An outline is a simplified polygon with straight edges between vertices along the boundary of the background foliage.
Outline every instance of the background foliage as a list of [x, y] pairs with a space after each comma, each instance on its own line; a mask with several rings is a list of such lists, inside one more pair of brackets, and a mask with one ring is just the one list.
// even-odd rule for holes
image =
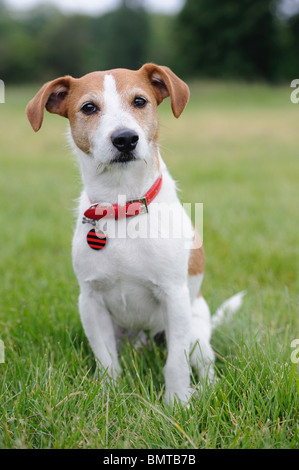
[[72, 269], [71, 248], [76, 202], [81, 189], [79, 173], [65, 139], [67, 120], [46, 112], [42, 129], [35, 135], [24, 115], [25, 106], [36, 90], [36, 85], [7, 87], [6, 102], [0, 106], [0, 199], [1, 203], [0, 284], [0, 337], [5, 343], [5, 363], [0, 364], [0, 448], [49, 448], [170, 449], [219, 448], [299, 448], [298, 414], [299, 366], [291, 362], [292, 341], [299, 336], [298, 313], [299, 309], [298, 190], [299, 171], [298, 152], [298, 107], [289, 100], [289, 87], [258, 84], [195, 81], [189, 82], [192, 98], [180, 119], [174, 119], [168, 99], [159, 107], [161, 152], [169, 170], [179, 185], [181, 202], [204, 202], [204, 241], [207, 264], [203, 292], [213, 313], [224, 299], [241, 290], [248, 290], [243, 306], [233, 320], [213, 332], [212, 345], [217, 354], [216, 368], [219, 379], [215, 387], [209, 388], [193, 379], [199, 392], [187, 409], [177, 406], [172, 412], [164, 404], [163, 368], [166, 360], [167, 349], [150, 342], [149, 346], [136, 350], [127, 342], [121, 353], [123, 372], [116, 386], [109, 387], [97, 372], [94, 357], [84, 333], [78, 311], [78, 284]]
[[[0, 203], [1, 242], [0, 247], [0, 337], [5, 345], [5, 363], [0, 364], [0, 448], [144, 448], [148, 449], [239, 448], [299, 448], [298, 396], [299, 392], [298, 364], [291, 362], [292, 342], [298, 336], [299, 287], [298, 212], [298, 107], [290, 101], [290, 80], [298, 76], [299, 17], [294, 8], [283, 8], [282, 3], [263, 0], [187, 0], [182, 11], [174, 16], [150, 14], [141, 8], [142, 0], [128, 0], [117, 10], [101, 16], [65, 15], [53, 7], [43, 6], [26, 13], [9, 11], [0, 0], [0, 78], [5, 81], [5, 104], [0, 104]], [[78, 286], [73, 272], [70, 251], [74, 220], [74, 208], [81, 189], [79, 174], [65, 140], [67, 121], [47, 112], [43, 128], [35, 135], [25, 117], [25, 106], [38, 89], [37, 83], [66, 74], [79, 76], [92, 70], [114, 67], [138, 67], [149, 60], [168, 65], [189, 82], [192, 98], [179, 121], [172, 117], [169, 99], [159, 107], [161, 152], [174, 179], [179, 182], [181, 201], [204, 202], [204, 241], [207, 260], [204, 293], [213, 313], [225, 298], [240, 290], [247, 290], [246, 301], [234, 320], [213, 333], [212, 344], [217, 356], [216, 366], [219, 380], [213, 389], [192, 379], [200, 393], [186, 409], [178, 405], [171, 411], [164, 405], [163, 368], [166, 358], [166, 347], [159, 348], [152, 342], [140, 352], [127, 343], [121, 356], [124, 372], [116, 385], [109, 388], [96, 369], [93, 355], [83, 331], [77, 308]], [[284, 4], [294, 5], [296, 0], [284, 0]], [[247, 83], [251, 80], [271, 83]]]
[[184, 77], [217, 77], [267, 80], [271, 81], [288, 80], [296, 75], [299, 65], [299, 58], [297, 53], [299, 40], [299, 15], [295, 10], [284, 12], [281, 0], [187, 0], [181, 12], [172, 16], [153, 14], [146, 11], [139, 0], [124, 1], [119, 8], [103, 15], [94, 17], [76, 14], [64, 15], [57, 8], [45, 4], [27, 12], [12, 12], [6, 7], [4, 2], [0, 0], [0, 68], [1, 78], [6, 82], [42, 81], [49, 78], [67, 74], [78, 76], [93, 70], [106, 69], [117, 67], [138, 68], [147, 60], [167, 64]]

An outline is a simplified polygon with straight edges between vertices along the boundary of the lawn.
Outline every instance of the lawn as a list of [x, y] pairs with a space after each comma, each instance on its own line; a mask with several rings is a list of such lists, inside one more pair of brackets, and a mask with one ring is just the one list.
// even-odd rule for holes
[[195, 82], [191, 84], [191, 100], [179, 121], [172, 117], [168, 100], [160, 107], [161, 152], [179, 185], [182, 202], [202, 202], [204, 206], [204, 241], [207, 263], [203, 292], [213, 312], [225, 298], [241, 290], [248, 290], [244, 305], [232, 322], [224, 325], [213, 333], [212, 343], [217, 355], [218, 382], [213, 389], [203, 386], [199, 395], [191, 401], [189, 409], [177, 405], [171, 410], [163, 404], [163, 368], [167, 351], [153, 343], [137, 353], [128, 342], [122, 353], [123, 374], [116, 386], [107, 387], [97, 372], [93, 356], [82, 329], [77, 308], [78, 288], [71, 261], [71, 243], [76, 202], [81, 186], [78, 169], [65, 138], [67, 120], [47, 113], [42, 130], [34, 135], [24, 115], [25, 105], [39, 87], [6, 88], [6, 104], [0, 104], [0, 160], [1, 235], [0, 254], [1, 285], [0, 302], [0, 338], [5, 344], [5, 362], [0, 364], [0, 448], [135, 448], [156, 449], [230, 448], [298, 448], [298, 367], [293, 359], [298, 357], [290, 343], [299, 336], [299, 258], [298, 239], [299, 217], [299, 106], [290, 102], [290, 88], [251, 84]]

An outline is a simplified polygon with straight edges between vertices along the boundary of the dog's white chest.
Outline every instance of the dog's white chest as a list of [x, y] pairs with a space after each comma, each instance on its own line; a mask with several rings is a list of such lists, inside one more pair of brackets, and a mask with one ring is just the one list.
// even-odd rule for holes
[[91, 249], [84, 239], [85, 231], [81, 227], [76, 232], [73, 244], [73, 260], [74, 268], [80, 284], [89, 285], [91, 289], [99, 295], [106, 308], [116, 323], [125, 328], [149, 330], [155, 333], [164, 328], [163, 322], [161, 298], [159, 300], [159, 279], [154, 273], [157, 266], [157, 260], [150, 262], [155, 248], [146, 241], [142, 240], [118, 239], [108, 238], [106, 247], [98, 252]]
[[119, 325], [128, 329], [145, 330], [149, 330], [154, 334], [164, 329], [163, 317], [161, 303], [154, 294], [154, 289], [149, 285], [145, 286], [136, 282], [136, 280], [129, 280], [119, 279], [118, 283], [113, 285], [103, 296], [105, 304], [115, 322]]
[[[163, 238], [163, 225], [158, 224], [160, 229], [156, 226], [157, 222], [156, 218], [149, 219], [150, 214], [143, 214], [131, 219], [115, 221], [110, 219], [102, 228], [107, 233], [107, 242], [104, 248], [98, 251], [92, 250], [85, 239], [91, 227], [82, 224], [79, 217], [73, 243], [73, 259], [74, 269], [81, 286], [88, 285], [97, 292], [112, 317], [120, 326], [133, 329], [149, 330], [155, 333], [164, 329], [163, 308], [163, 294], [176, 278], [186, 272], [187, 267], [189, 250], [182, 248], [183, 239], [174, 239]], [[148, 222], [152, 237], [142, 238], [142, 222]], [[115, 223], [120, 231], [125, 237], [115, 237]], [[131, 223], [135, 223], [135, 230], [132, 224], [130, 233], [125, 233], [125, 225], [127, 229]], [[150, 212], [154, 210], [154, 206], [151, 206]], [[181, 207], [178, 203], [178, 210], [181, 211]]]

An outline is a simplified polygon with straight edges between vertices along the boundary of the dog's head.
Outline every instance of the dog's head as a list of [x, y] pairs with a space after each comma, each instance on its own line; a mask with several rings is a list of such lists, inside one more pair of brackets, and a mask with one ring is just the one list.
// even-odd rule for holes
[[175, 117], [179, 117], [186, 105], [189, 97], [189, 87], [167, 67], [148, 63], [136, 71], [124, 69], [115, 69], [108, 71], [92, 72], [78, 79], [68, 76], [62, 77], [46, 83], [28, 104], [26, 110], [27, 116], [34, 131], [38, 131], [42, 124], [45, 107], [50, 113], [56, 113], [69, 119], [72, 138], [76, 147], [86, 154], [94, 158], [97, 164], [109, 165], [122, 164], [137, 160], [146, 160], [157, 153], [158, 125], [157, 107], [166, 97], [170, 96], [172, 110]]

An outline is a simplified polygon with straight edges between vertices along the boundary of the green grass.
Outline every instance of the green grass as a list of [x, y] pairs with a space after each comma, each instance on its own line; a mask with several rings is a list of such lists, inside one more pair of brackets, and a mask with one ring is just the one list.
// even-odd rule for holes
[[38, 88], [7, 88], [5, 104], [0, 104], [1, 139], [0, 144], [1, 172], [0, 176], [1, 224], [0, 262], [1, 278], [0, 311], [0, 338], [5, 342], [5, 363], [0, 365], [0, 448], [135, 448], [165, 449], [208, 448], [298, 448], [298, 366], [291, 363], [291, 341], [299, 336], [298, 314], [299, 308], [298, 192], [299, 170], [299, 106], [290, 103], [290, 88], [228, 83], [191, 83], [192, 95], [186, 111], [178, 121], [171, 116], [169, 102], [161, 105], [161, 147], [163, 156], [180, 187], [182, 202], [204, 202], [204, 240], [207, 262], [203, 292], [213, 312], [224, 299], [240, 290], [248, 290], [244, 305], [231, 324], [226, 324], [214, 333], [212, 343], [217, 353], [218, 384], [212, 390], [205, 387], [186, 409], [177, 404], [172, 411], [163, 404], [163, 368], [167, 351], [153, 343], [137, 353], [128, 342], [121, 354], [124, 372], [117, 385], [109, 388], [98, 374], [92, 353], [82, 330], [77, 309], [78, 289], [71, 262], [71, 243], [76, 202], [81, 186], [78, 170], [65, 140], [66, 120], [47, 114], [42, 130], [36, 136], [25, 119], [24, 107]]

